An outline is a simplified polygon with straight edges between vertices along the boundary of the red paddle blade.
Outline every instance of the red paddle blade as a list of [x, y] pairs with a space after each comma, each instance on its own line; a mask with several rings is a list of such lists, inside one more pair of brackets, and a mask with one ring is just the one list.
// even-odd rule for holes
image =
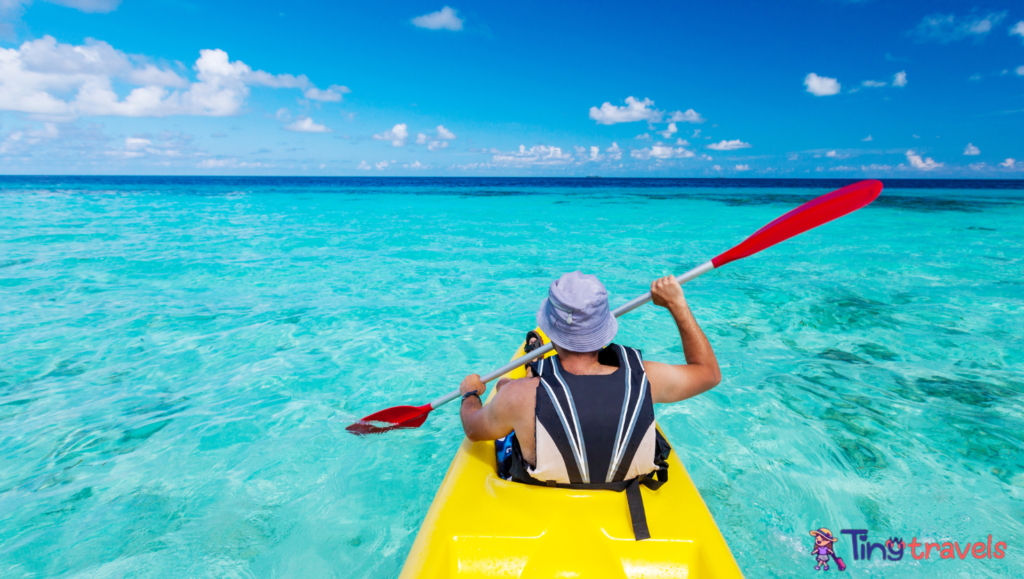
[[347, 431], [360, 435], [381, 433], [400, 428], [417, 428], [423, 424], [432, 409], [430, 404], [420, 406], [399, 406], [386, 409], [367, 416], [347, 427]]
[[876, 199], [882, 190], [883, 184], [876, 180], [865, 180], [839, 189], [808, 202], [782, 216], [763, 227], [738, 245], [711, 260], [715, 268], [756, 253], [792, 237], [857, 210], [869, 204]]

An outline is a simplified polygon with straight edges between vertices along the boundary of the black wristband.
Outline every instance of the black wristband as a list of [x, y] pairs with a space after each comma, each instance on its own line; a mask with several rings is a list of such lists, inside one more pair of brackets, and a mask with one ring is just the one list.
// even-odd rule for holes
[[[475, 391], [471, 391], [464, 394], [463, 394], [461, 398], [463, 403], [466, 399], [467, 399], [472, 396], [476, 396], [479, 400], [480, 398], [479, 394]], [[482, 404], [482, 399], [481, 402]]]

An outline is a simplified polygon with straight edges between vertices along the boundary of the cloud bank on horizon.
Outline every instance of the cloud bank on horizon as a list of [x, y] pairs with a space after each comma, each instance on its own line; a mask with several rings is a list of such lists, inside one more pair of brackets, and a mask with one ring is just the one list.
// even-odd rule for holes
[[[751, 2], [749, 18], [714, 6], [696, 8], [689, 17], [705, 24], [689, 38], [670, 41], [651, 37], [637, 21], [600, 14], [586, 16], [589, 27], [572, 26], [577, 15], [567, 8], [553, 8], [542, 22], [526, 11], [483, 4], [444, 6], [426, 13], [404, 5], [342, 9], [329, 4], [280, 10], [262, 2], [199, 9], [210, 27], [197, 27], [194, 14], [179, 8], [137, 6], [127, 13], [119, 0], [7, 0], [0, 3], [0, 170], [6, 173], [347, 174], [525, 175], [718, 176], [929, 176], [1024, 177], [1020, 135], [1024, 120], [1024, 9], [935, 13], [926, 2], [906, 3], [885, 26], [878, 24], [871, 4], [822, 6], [816, 34], [794, 9], [793, 33], [774, 31], [774, 44], [760, 41], [756, 13], [767, 8]], [[601, 61], [577, 58], [579, 50], [609, 33], [646, 42], [643, 58], [626, 51], [600, 49]], [[274, 33], [274, 40], [227, 31], [235, 9], [245, 9], [245, 26]], [[857, 51], [842, 50], [844, 29], [854, 38], [870, 28], [872, 43]], [[756, 66], [738, 54], [707, 49], [711, 38], [756, 56]], [[799, 50], [820, 36], [812, 55]], [[161, 31], [195, 30], [184, 35]]]

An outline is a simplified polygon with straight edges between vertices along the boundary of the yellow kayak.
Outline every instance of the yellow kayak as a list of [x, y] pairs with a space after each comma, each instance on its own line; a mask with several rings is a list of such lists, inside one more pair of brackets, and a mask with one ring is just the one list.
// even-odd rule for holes
[[[402, 579], [461, 577], [498, 578], [733, 578], [743, 577], [719, 529], [675, 451], [668, 457], [670, 480], [656, 491], [641, 487], [651, 539], [636, 542], [624, 493], [547, 488], [502, 480], [497, 476], [494, 441], [474, 442], [464, 439], [423, 522], [400, 575]], [[525, 377], [525, 367], [507, 374], [511, 378]], [[523, 344], [512, 358], [523, 356]]]

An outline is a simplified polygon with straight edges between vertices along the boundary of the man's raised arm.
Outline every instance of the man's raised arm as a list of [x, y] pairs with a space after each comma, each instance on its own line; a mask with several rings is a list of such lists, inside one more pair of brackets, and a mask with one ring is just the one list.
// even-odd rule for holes
[[651, 387], [652, 396], [655, 403], [672, 403], [692, 397], [711, 389], [721, 381], [721, 375], [716, 357], [709, 342], [690, 311], [681, 287], [671, 275], [652, 282], [651, 290], [654, 304], [667, 308], [674, 318], [679, 331], [687, 364], [673, 365], [645, 360], [644, 364]]

